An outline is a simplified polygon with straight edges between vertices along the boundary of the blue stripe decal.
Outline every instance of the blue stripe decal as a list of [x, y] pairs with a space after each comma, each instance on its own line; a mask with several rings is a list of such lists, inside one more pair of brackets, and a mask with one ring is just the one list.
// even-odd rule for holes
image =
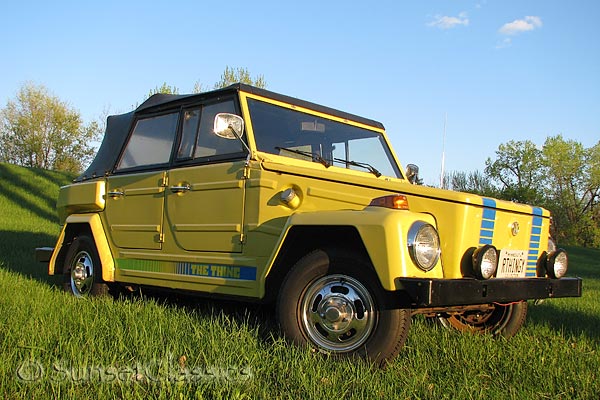
[[483, 209], [482, 218], [480, 229], [479, 245], [492, 244], [492, 240], [494, 232], [495, 223], [496, 215], [496, 201], [492, 199], [488, 198], [483, 198], [483, 205], [485, 208]]
[[526, 277], [536, 277], [537, 262], [540, 254], [540, 247], [541, 237], [543, 218], [542, 219], [543, 211], [540, 207], [532, 207], [532, 214], [533, 214], [531, 231], [530, 236], [530, 243], [529, 247]]
[[493, 236], [493, 231], [485, 230], [482, 229], [480, 232], [480, 237], [488, 238], [492, 238]]
[[493, 230], [494, 228], [494, 221], [482, 220], [482, 222], [481, 226], [482, 230]]
[[494, 199], [488, 198], [483, 198], [483, 203], [484, 207], [493, 208], [495, 209], [496, 207], [496, 202]]
[[239, 280], [256, 281], [256, 267], [207, 264], [185, 263], [178, 263], [176, 267], [177, 274], [192, 276], [196, 276], [216, 278], [233, 279]]
[[492, 224], [494, 223], [496, 212], [496, 210], [490, 209], [484, 209], [483, 214], [483, 219], [491, 220]]

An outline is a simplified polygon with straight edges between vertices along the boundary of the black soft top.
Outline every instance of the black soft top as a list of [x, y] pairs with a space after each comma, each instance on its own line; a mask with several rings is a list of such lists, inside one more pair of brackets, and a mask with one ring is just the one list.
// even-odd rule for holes
[[112, 172], [137, 115], [158, 112], [174, 109], [209, 99], [218, 99], [224, 96], [229, 96], [240, 91], [253, 94], [291, 104], [370, 126], [383, 129], [383, 125], [379, 122], [341, 111], [313, 103], [244, 84], [238, 83], [222, 89], [196, 94], [177, 95], [163, 94], [154, 94], [145, 101], [133, 111], [123, 114], [109, 116], [107, 120], [106, 131], [100, 147], [93, 161], [84, 173], [74, 180], [77, 182], [108, 175]]

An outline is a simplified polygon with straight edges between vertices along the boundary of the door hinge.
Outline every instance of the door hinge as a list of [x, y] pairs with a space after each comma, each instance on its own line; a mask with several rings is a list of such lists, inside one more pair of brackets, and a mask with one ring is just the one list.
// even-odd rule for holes
[[164, 233], [160, 233], [158, 236], [158, 243], [163, 243], [164, 241]]
[[159, 184], [163, 187], [167, 187], [168, 185], [168, 177], [166, 173], [164, 173], [162, 178], [162, 182]]
[[244, 164], [243, 175], [242, 179], [246, 180], [250, 178], [250, 166], [248, 161]]
[[245, 236], [246, 237], [244, 233], [241, 233], [240, 236], [240, 243], [243, 244], [245, 240]]

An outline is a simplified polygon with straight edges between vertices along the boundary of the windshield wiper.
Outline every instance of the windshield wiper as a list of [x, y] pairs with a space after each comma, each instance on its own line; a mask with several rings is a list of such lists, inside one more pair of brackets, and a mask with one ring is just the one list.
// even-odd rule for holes
[[341, 163], [345, 163], [345, 164], [363, 168], [367, 169], [369, 172], [373, 173], [376, 177], [380, 177], [382, 175], [376, 168], [371, 165], [367, 163], [360, 162], [335, 158], [333, 160]]
[[[326, 167], [331, 167], [332, 163], [322, 157], [318, 153], [314, 153], [290, 148], [276, 146], [275, 149], [282, 150], [312, 158], [312, 160], [318, 162], [322, 164]], [[334, 158], [333, 157], [333, 161], [366, 169], [377, 177], [379, 177], [382, 175], [376, 168], [371, 165], [367, 163], [360, 162], [349, 160]]]
[[312, 160], [318, 162], [322, 164], [327, 168], [331, 166], [331, 164], [317, 153], [315, 153], [299, 150], [284, 147], [280, 147], [276, 146], [275, 149], [280, 150], [282, 150], [312, 158]]

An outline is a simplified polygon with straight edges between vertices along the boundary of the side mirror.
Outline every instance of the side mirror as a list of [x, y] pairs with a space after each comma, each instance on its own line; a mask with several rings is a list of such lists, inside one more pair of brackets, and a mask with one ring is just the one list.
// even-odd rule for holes
[[231, 140], [240, 139], [242, 138], [244, 127], [244, 123], [243, 119], [239, 116], [234, 114], [224, 113], [219, 113], [215, 116], [214, 123], [214, 128], [213, 130], [214, 134], [222, 138]]
[[419, 184], [419, 179], [418, 175], [419, 171], [419, 167], [417, 165], [413, 164], [407, 164], [406, 169], [406, 173], [408, 181], [413, 184]]

